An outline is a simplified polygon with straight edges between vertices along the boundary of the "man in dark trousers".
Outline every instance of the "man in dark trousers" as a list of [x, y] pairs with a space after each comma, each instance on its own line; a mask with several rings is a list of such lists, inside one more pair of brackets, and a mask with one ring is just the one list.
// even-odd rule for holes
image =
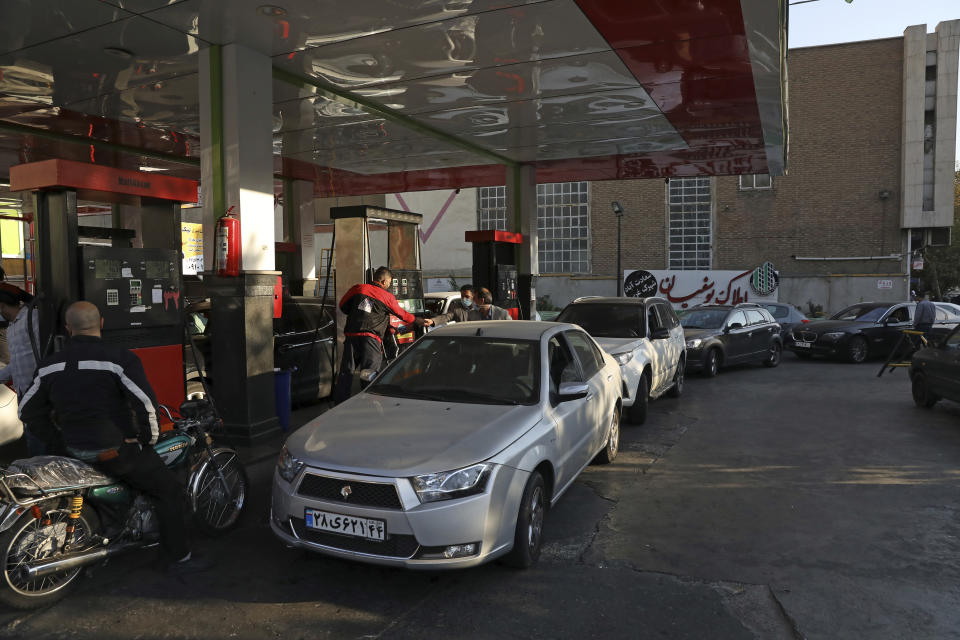
[[372, 284], [361, 284], [353, 286], [340, 300], [339, 308], [347, 317], [344, 333], [344, 346], [334, 399], [335, 404], [350, 398], [354, 375], [365, 369], [378, 370], [382, 363], [382, 339], [389, 324], [389, 316], [394, 315], [407, 324], [414, 323], [418, 326], [431, 326], [434, 322], [417, 318], [400, 307], [395, 297], [389, 291], [392, 281], [392, 273], [385, 267], [381, 266], [375, 271]]
[[936, 319], [936, 306], [930, 301], [927, 293], [921, 292], [914, 314], [914, 330], [921, 331], [928, 336]]
[[66, 328], [71, 337], [66, 349], [41, 360], [32, 384], [24, 394], [20, 406], [21, 418], [38, 437], [48, 437], [55, 431], [54, 419], [70, 455], [94, 465], [110, 476], [120, 479], [153, 499], [158, 517], [164, 560], [170, 573], [179, 574], [205, 570], [212, 566], [211, 562], [190, 553], [182, 509], [185, 503], [182, 486], [152, 447], [159, 435], [154, 393], [147, 380], [141, 361], [130, 350], [101, 342], [102, 319], [97, 307], [88, 301], [71, 304], [66, 313]]

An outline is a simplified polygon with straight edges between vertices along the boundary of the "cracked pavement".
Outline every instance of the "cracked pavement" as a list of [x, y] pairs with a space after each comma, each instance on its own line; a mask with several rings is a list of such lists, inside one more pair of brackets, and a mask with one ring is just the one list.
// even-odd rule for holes
[[520, 572], [497, 564], [452, 573], [420, 573], [360, 565], [283, 548], [267, 529], [266, 510], [273, 459], [250, 465], [251, 509], [240, 529], [219, 541], [198, 540], [199, 548], [218, 560], [218, 570], [177, 582], [152, 571], [150, 554], [118, 558], [83, 581], [82, 589], [49, 610], [27, 613], [0, 611], [0, 637], [87, 638], [436, 638], [453, 636], [475, 638], [847, 638], [960, 637], [958, 534], [960, 502], [956, 489], [960, 466], [960, 406], [943, 403], [930, 412], [914, 408], [903, 372], [876, 379], [876, 366], [798, 361], [788, 356], [779, 368], [738, 367], [710, 380], [693, 377], [680, 400], [663, 398], [651, 404], [647, 425], [623, 425], [620, 455], [613, 465], [589, 467], [546, 517], [543, 553], [538, 567]]

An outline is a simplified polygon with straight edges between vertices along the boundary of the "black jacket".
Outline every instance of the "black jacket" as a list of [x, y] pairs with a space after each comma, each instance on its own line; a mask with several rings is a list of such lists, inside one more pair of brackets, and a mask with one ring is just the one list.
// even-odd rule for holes
[[33, 382], [20, 401], [20, 418], [37, 437], [49, 441], [54, 422], [59, 426], [65, 443], [69, 448], [88, 451], [101, 451], [120, 447], [125, 438], [135, 438], [146, 445], [155, 443], [159, 435], [155, 395], [147, 380], [141, 361], [129, 350], [102, 342], [100, 338], [88, 336], [74, 336], [64, 350], [44, 358], [39, 364]]
[[344, 336], [365, 336], [374, 338], [380, 342], [389, 323], [389, 316], [394, 315], [405, 323], [412, 323], [416, 320], [414, 316], [400, 307], [394, 295], [377, 285], [363, 284], [352, 287], [340, 301], [339, 306], [342, 312], [348, 316], [344, 330]]

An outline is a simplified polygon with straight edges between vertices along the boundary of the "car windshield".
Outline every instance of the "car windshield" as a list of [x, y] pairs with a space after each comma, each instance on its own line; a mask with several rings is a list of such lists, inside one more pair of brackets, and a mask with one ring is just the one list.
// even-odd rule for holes
[[832, 319], [839, 320], [870, 322], [878, 321], [883, 315], [889, 307], [883, 306], [878, 307], [873, 305], [853, 305], [833, 315]]
[[539, 401], [539, 342], [474, 336], [428, 336], [414, 344], [383, 372], [366, 391], [379, 395], [461, 403], [516, 405], [530, 405]]
[[728, 313], [728, 309], [696, 309], [685, 312], [681, 318], [681, 325], [685, 328], [695, 329], [699, 328], [704, 329], [714, 329], [722, 327], [725, 319]]
[[566, 322], [579, 325], [593, 337], [630, 338], [644, 338], [643, 307], [639, 305], [627, 304], [573, 304], [564, 309], [555, 320], [559, 322]]

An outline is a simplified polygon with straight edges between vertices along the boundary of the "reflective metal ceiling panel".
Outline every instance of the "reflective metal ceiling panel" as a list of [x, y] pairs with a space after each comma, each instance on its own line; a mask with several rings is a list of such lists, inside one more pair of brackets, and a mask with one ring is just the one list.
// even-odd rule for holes
[[1, 0], [0, 5], [0, 55], [69, 35], [78, 33], [94, 27], [131, 17], [132, 14], [98, 0]]
[[[271, 55], [283, 55], [312, 48], [445, 20], [486, 13], [490, 11], [538, 3], [546, 0], [347, 0], [285, 0], [277, 5], [268, 5], [262, 0], [186, 0], [149, 13], [151, 19], [214, 43], [242, 42], [247, 46]], [[263, 7], [279, 6], [283, 12], [275, 15]], [[149, 0], [147, 4], [158, 4]]]
[[294, 73], [318, 79], [340, 88], [351, 89], [473, 70], [508, 64], [605, 51], [610, 47], [571, 0], [554, 0], [513, 9], [502, 9], [374, 35], [306, 50], [292, 57], [275, 57], [275, 64]]
[[497, 103], [527, 100], [536, 98], [596, 92], [637, 87], [638, 83], [616, 54], [611, 51], [577, 56], [573, 56], [466, 71], [405, 82], [380, 85], [374, 88], [354, 90], [356, 94], [390, 104], [396, 109], [408, 115]]

